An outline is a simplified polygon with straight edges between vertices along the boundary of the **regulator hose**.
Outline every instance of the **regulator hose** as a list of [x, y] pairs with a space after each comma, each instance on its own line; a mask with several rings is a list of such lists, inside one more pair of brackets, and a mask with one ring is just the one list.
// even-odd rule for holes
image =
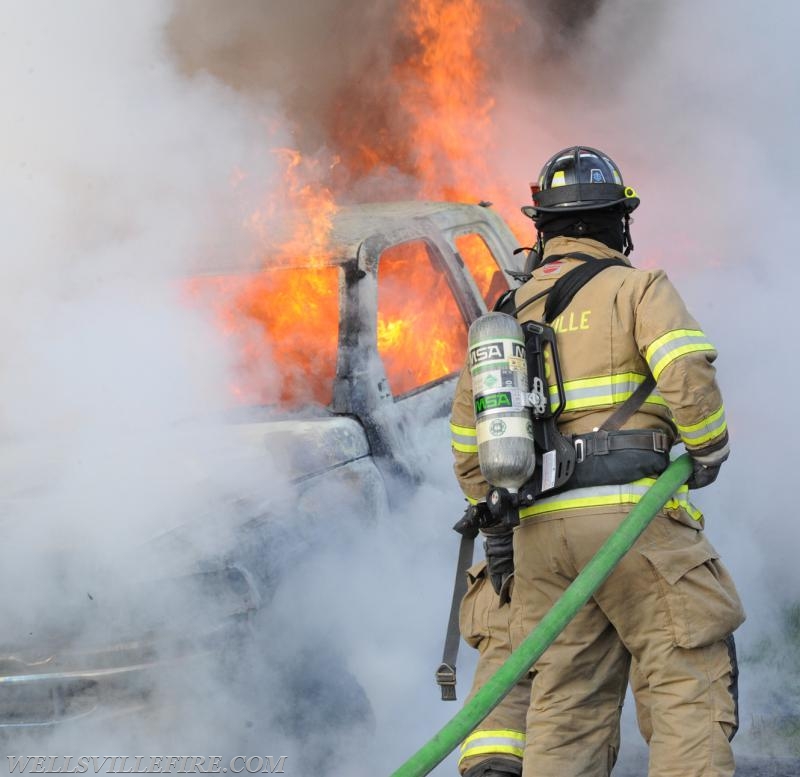
[[670, 464], [588, 563], [536, 627], [470, 701], [430, 740], [393, 773], [390, 777], [421, 777], [427, 775], [459, 745], [505, 696], [541, 656], [605, 580], [674, 493], [689, 477], [694, 467], [689, 454], [683, 454]]

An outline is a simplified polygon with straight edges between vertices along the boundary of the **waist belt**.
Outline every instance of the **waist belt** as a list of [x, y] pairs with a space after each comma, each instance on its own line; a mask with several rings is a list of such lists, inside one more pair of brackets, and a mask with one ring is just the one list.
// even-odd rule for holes
[[576, 464], [570, 479], [560, 488], [547, 494], [583, 487], [624, 484], [649, 476], [656, 476], [665, 470], [669, 464], [670, 437], [665, 432], [658, 430], [637, 430], [611, 431], [601, 430], [573, 437], [572, 442], [576, 451]]
[[656, 430], [649, 431], [637, 430], [610, 432], [602, 430], [574, 437], [572, 441], [577, 453], [576, 463], [580, 464], [589, 457], [607, 455], [612, 452], [630, 450], [652, 451], [658, 453], [668, 453], [670, 446], [670, 441], [668, 436], [665, 432]]

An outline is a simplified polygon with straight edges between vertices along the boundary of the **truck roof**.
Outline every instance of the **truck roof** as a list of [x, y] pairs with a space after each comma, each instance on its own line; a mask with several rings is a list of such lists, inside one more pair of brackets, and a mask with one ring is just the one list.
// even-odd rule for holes
[[477, 221], [486, 220], [487, 205], [470, 204], [436, 201], [400, 201], [402, 202], [376, 203], [341, 207], [335, 214], [331, 234], [331, 243], [337, 247], [354, 249], [366, 238], [374, 234], [393, 231], [412, 220], [426, 218], [432, 221], [441, 229]]
[[[424, 219], [442, 233], [468, 227], [474, 224], [492, 222], [493, 230], [503, 242], [509, 256], [517, 243], [509, 228], [489, 204], [470, 204], [442, 201], [401, 201], [338, 206], [329, 219], [324, 217], [315, 225], [315, 214], [290, 211], [271, 221], [268, 232], [269, 243], [264, 245], [262, 257], [275, 267], [283, 266], [288, 256], [274, 263], [269, 261], [269, 251], [274, 246], [279, 253], [284, 253], [287, 245], [297, 246], [308, 228], [308, 243], [324, 244], [326, 248], [315, 253], [325, 255], [321, 260], [318, 255], [308, 264], [315, 266], [322, 264], [337, 265], [353, 257], [360, 244], [374, 236], [383, 235], [393, 242], [401, 242], [399, 233]], [[194, 274], [202, 275], [223, 272], [253, 272], [253, 256], [248, 259], [230, 255], [206, 259]], [[305, 264], [302, 251], [292, 257], [291, 266], [301, 266]], [[317, 226], [323, 233], [318, 243], [311, 231]]]

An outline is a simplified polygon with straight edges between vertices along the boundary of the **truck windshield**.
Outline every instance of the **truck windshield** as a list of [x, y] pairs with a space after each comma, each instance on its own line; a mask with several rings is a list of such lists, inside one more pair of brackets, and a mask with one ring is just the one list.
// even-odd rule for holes
[[272, 268], [249, 274], [199, 276], [188, 281], [188, 290], [192, 303], [212, 311], [221, 330], [231, 343], [234, 360], [230, 391], [235, 402], [242, 405], [277, 405], [292, 408], [310, 404], [329, 405], [332, 399], [337, 354], [339, 313], [337, 268], [332, 266]]

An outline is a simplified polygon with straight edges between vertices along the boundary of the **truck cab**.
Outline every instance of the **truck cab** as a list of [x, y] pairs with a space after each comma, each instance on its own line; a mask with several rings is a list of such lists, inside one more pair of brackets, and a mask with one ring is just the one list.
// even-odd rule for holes
[[[147, 550], [163, 558], [171, 579], [129, 582], [130, 596], [102, 606], [123, 608], [133, 601], [157, 601], [175, 615], [152, 622], [145, 606], [140, 622], [132, 616], [109, 643], [77, 632], [65, 639], [44, 623], [34, 643], [7, 632], [0, 646], [0, 731], [10, 732], [60, 724], [71, 719], [139, 711], [147, 704], [149, 686], [167, 661], [171, 671], [230, 642], [254, 634], [249, 625], [267, 605], [281, 581], [281, 569], [304, 553], [302, 537], [311, 542], [324, 538], [333, 514], [345, 512], [381, 521], [423, 476], [423, 429], [448, 414], [456, 377], [463, 364], [469, 324], [514, 282], [516, 239], [501, 219], [486, 205], [422, 202], [346, 206], [335, 214], [325, 257], [257, 270], [218, 266], [190, 281], [190, 304], [212, 305], [242, 352], [232, 389], [239, 405], [229, 419], [257, 463], [259, 454], [280, 452], [282, 474], [293, 487], [292, 504], [242, 505], [229, 548], [215, 549], [191, 568], [179, 558], [202, 528], [199, 521], [172, 528], [149, 542]], [[182, 604], [185, 591], [208, 598], [201, 617], [188, 621]], [[101, 604], [87, 599], [81, 606], [95, 617]], [[78, 611], [70, 622], [78, 625], [88, 614]], [[308, 682], [329, 682], [330, 672]], [[265, 482], [275, 475], [265, 468]], [[258, 647], [267, 656], [269, 644]]]

